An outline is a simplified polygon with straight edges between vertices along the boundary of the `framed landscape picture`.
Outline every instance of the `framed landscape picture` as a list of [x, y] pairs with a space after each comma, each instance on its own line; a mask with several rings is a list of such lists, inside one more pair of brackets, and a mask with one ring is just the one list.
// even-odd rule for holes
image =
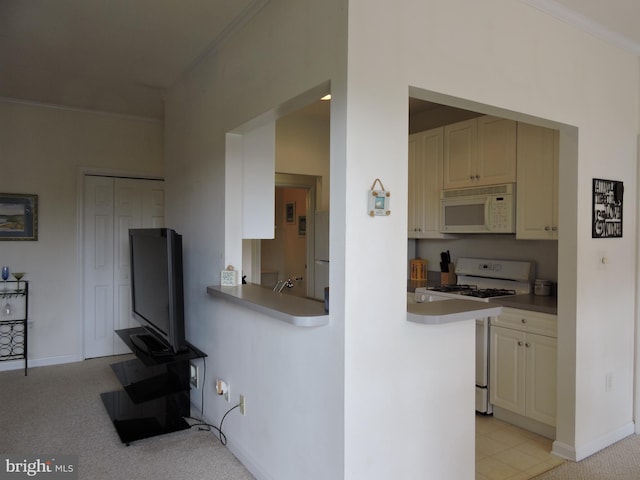
[[15, 240], [36, 241], [38, 236], [37, 225], [38, 196], [30, 194], [12, 194], [0, 193], [0, 240], [4, 241], [9, 240]]

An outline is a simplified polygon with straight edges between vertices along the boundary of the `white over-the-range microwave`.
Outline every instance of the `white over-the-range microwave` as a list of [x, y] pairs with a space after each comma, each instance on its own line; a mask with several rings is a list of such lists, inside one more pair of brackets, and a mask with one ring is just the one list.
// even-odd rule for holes
[[502, 184], [441, 191], [440, 229], [441, 233], [515, 233], [515, 184]]

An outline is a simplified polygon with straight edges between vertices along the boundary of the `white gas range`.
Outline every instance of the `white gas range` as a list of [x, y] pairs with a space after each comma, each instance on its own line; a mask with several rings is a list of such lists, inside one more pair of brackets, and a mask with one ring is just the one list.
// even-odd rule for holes
[[[455, 270], [458, 282], [456, 285], [443, 285], [435, 287], [420, 287], [415, 289], [415, 299], [418, 303], [444, 300], [463, 297], [468, 300], [485, 302], [502, 297], [531, 293], [531, 285], [535, 275], [535, 267], [534, 262], [505, 260], [470, 258], [459, 258]], [[476, 319], [476, 411], [487, 414], [492, 414], [492, 407], [489, 401], [489, 339], [490, 317]]]

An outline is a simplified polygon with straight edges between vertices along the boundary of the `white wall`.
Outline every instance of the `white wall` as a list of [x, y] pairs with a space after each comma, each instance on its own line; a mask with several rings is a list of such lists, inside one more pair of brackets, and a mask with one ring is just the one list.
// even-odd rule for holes
[[304, 112], [294, 112], [279, 119], [276, 123], [276, 171], [280, 173], [287, 173], [309, 175], [320, 177], [319, 191], [316, 195], [316, 210], [329, 210], [329, 194], [330, 190], [329, 171], [330, 139], [330, 127], [329, 116], [330, 102], [323, 101], [320, 106], [313, 106], [321, 112], [316, 115], [305, 114]]
[[[0, 242], [0, 264], [9, 266], [11, 270], [27, 272], [25, 279], [30, 281], [30, 295], [29, 316], [34, 325], [29, 331], [29, 359], [32, 366], [82, 359], [81, 267], [78, 248], [78, 174], [81, 166], [105, 171], [115, 170], [159, 176], [163, 174], [162, 157], [162, 126], [159, 122], [118, 116], [4, 101], [0, 101], [0, 135], [1, 155], [0, 192], [37, 194], [39, 198], [38, 225], [38, 242]], [[20, 368], [20, 362], [11, 362], [10, 368]]]
[[[187, 338], [208, 354], [205, 384], [205, 416], [217, 423], [232, 405], [213, 394], [213, 380], [218, 376], [230, 382], [233, 403], [241, 392], [247, 398], [247, 415], [242, 417], [235, 411], [224, 422], [231, 450], [259, 477], [282, 480], [341, 478], [343, 467], [343, 321], [340, 315], [333, 317], [330, 325], [322, 328], [301, 329], [206, 296], [206, 286], [219, 283], [219, 270], [228, 264], [241, 265], [237, 218], [243, 211], [238, 201], [225, 205], [225, 198], [243, 198], [228, 189], [240, 189], [241, 172], [225, 171], [225, 134], [294, 97], [337, 77], [331, 89], [344, 97], [344, 89], [339, 80], [344, 75], [345, 57], [344, 1], [274, 0], [215, 52], [210, 55], [169, 92], [166, 106], [167, 218], [183, 235], [184, 249]], [[232, 236], [235, 231], [236, 241], [227, 252], [224, 235]], [[234, 177], [236, 182], [225, 185], [225, 178]]]
[[[590, 189], [592, 176], [625, 180], [627, 199], [636, 197], [636, 136], [638, 129], [638, 59], [525, 5], [511, 0], [349, 1], [328, 2], [271, 0], [256, 17], [173, 88], [167, 98], [166, 146], [168, 185], [168, 220], [184, 234], [188, 338], [209, 354], [205, 394], [205, 413], [216, 421], [230, 405], [213, 396], [212, 379], [221, 376], [231, 383], [232, 395], [247, 394], [248, 416], [231, 415], [225, 423], [231, 447], [259, 478], [299, 479], [473, 478], [473, 414], [465, 392], [455, 391], [440, 367], [444, 364], [462, 376], [472, 361], [468, 345], [447, 345], [445, 332], [405, 322], [407, 183], [407, 99], [411, 85], [430, 99], [493, 114], [529, 121], [537, 119], [562, 131], [559, 262], [560, 417], [557, 446], [576, 459], [615, 440], [631, 425], [635, 265], [635, 201], [625, 204], [625, 238], [616, 240], [590, 239]], [[225, 179], [237, 173], [224, 170], [224, 133], [331, 79], [331, 325], [303, 331], [205, 296], [206, 285], [217, 283], [223, 264], [241, 261], [236, 247], [231, 259], [225, 249]], [[377, 177], [393, 195], [391, 216], [372, 219], [366, 215], [366, 192]], [[614, 389], [604, 393], [604, 373], [613, 373]], [[611, 262], [602, 270], [595, 262], [602, 251]], [[347, 17], [349, 29], [348, 52], [345, 48]], [[226, 188], [238, 188], [236, 177]], [[241, 211], [232, 204], [227, 212]]]
[[[636, 193], [636, 137], [638, 130], [638, 59], [633, 55], [611, 46], [521, 2], [498, 0], [479, 2], [468, 0], [417, 2], [408, 0], [386, 4], [354, 0], [350, 2], [349, 100], [349, 110], [361, 114], [355, 123], [371, 140], [365, 154], [355, 146], [352, 167], [356, 170], [366, 157], [371, 177], [384, 175], [385, 187], [402, 192], [402, 177], [388, 170], [393, 158], [406, 158], [406, 131], [395, 126], [405, 122], [407, 86], [415, 86], [425, 93], [424, 98], [444, 103], [445, 96], [461, 107], [527, 121], [527, 115], [553, 121], [547, 125], [562, 129], [563, 153], [560, 176], [559, 304], [559, 417], [557, 450], [578, 459], [629, 433], [632, 426], [633, 344], [635, 295]], [[590, 233], [591, 205], [590, 191], [592, 177], [625, 180], [624, 239], [592, 241]], [[379, 262], [374, 266], [391, 284], [400, 283], [406, 276]], [[379, 258], [376, 244], [361, 250], [361, 258]], [[390, 241], [393, 249], [397, 240], [388, 232], [377, 232], [380, 244]], [[607, 371], [615, 380], [613, 389], [605, 393], [604, 380]], [[607, 256], [609, 262], [605, 268], [598, 266], [598, 254]], [[372, 107], [373, 98], [385, 98], [385, 105]], [[578, 127], [580, 134], [572, 139], [573, 131], [564, 124]], [[347, 133], [351, 146], [353, 129]], [[373, 302], [372, 309], [381, 307]]]

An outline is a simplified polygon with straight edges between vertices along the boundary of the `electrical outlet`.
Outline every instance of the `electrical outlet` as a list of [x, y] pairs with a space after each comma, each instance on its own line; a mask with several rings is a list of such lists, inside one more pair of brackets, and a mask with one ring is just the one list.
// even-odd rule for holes
[[613, 388], [613, 373], [607, 373], [605, 376], [605, 392], [610, 392]]
[[244, 416], [246, 411], [245, 396], [242, 394], [240, 394], [239, 399], [239, 408], [240, 414]]
[[216, 392], [218, 395], [223, 396], [227, 402], [230, 402], [230, 385], [225, 381], [221, 379], [217, 379], [215, 384]]
[[190, 385], [197, 389], [199, 386], [199, 375], [198, 368], [195, 364], [191, 363], [190, 364]]

